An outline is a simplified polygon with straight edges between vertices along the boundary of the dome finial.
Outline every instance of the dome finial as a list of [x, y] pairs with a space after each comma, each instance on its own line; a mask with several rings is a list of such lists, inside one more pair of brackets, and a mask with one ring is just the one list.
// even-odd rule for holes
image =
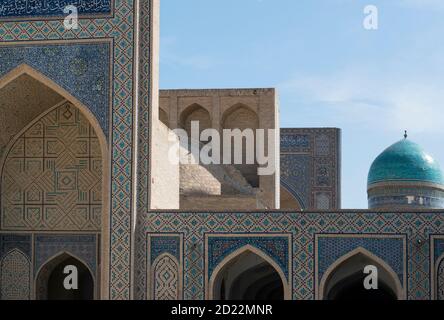
[[406, 129], [405, 131], [404, 138], [407, 139], [408, 137], [408, 133]]

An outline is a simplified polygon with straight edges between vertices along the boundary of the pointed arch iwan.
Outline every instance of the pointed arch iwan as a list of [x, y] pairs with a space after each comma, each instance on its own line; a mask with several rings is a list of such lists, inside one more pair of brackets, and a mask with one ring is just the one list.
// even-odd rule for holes
[[[110, 224], [110, 166], [111, 156], [108, 145], [107, 139], [98, 121], [88, 107], [81, 102], [66, 90], [52, 80], [33, 68], [26, 64], [21, 64], [0, 78], [0, 90], [7, 85], [22, 75], [27, 75], [40, 82], [63, 97], [80, 110], [89, 122], [98, 138], [102, 155], [102, 208], [101, 231], [101, 248], [100, 252], [101, 256], [100, 271], [100, 295], [101, 299], [109, 299], [109, 281], [110, 241], [110, 232], [109, 228]], [[28, 124], [26, 127], [17, 134], [13, 141], [29, 128]], [[6, 158], [7, 152], [1, 160], [0, 158], [0, 164], [2, 164]]]
[[223, 270], [225, 266], [244, 253], [250, 252], [258, 256], [264, 260], [272, 266], [276, 271], [281, 279], [284, 290], [284, 300], [291, 300], [291, 281], [286, 276], [281, 267], [268, 255], [261, 250], [257, 248], [250, 245], [246, 245], [238, 249], [223, 259], [217, 266], [213, 271], [207, 283], [207, 291], [206, 296], [207, 300], [213, 300], [215, 283], [218, 277], [219, 273]]

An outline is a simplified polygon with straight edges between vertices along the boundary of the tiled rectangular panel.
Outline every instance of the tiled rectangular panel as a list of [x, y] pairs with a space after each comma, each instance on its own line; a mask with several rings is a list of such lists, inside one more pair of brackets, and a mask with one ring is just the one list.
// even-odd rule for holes
[[112, 14], [113, 0], [92, 0], [88, 1], [82, 0], [0, 0], [0, 19], [5, 18], [32, 18], [41, 17], [64, 16], [64, 8], [69, 5], [73, 5], [77, 7], [78, 13], [80, 15], [91, 15], [102, 14], [107, 15]]

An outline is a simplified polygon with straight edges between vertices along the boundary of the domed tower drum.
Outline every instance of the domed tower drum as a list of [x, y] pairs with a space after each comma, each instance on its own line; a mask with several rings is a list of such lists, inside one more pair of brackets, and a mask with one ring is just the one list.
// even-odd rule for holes
[[440, 209], [444, 208], [444, 176], [437, 161], [429, 154], [425, 152], [421, 146], [409, 140], [406, 135], [404, 139], [394, 144], [381, 153], [375, 160], [370, 169], [368, 177], [368, 199], [369, 209], [393, 210], [413, 209]]

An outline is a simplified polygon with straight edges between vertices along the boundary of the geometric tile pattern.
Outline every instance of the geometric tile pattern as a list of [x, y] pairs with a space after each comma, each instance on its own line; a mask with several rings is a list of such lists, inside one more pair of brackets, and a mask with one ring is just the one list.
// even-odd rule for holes
[[179, 264], [176, 258], [168, 254], [163, 254], [153, 266], [153, 290], [154, 288], [153, 296], [153, 300], [179, 300]]
[[281, 183], [300, 203], [303, 209], [336, 209], [340, 208], [340, 170], [341, 166], [340, 157], [340, 146], [341, 134], [339, 129], [329, 128], [287, 128], [281, 130]]
[[[143, 248], [144, 258], [137, 256], [136, 271], [137, 278], [145, 283], [143, 286], [137, 286], [146, 291], [137, 293], [137, 299], [166, 300], [178, 300], [182, 295], [183, 270], [182, 235], [169, 233], [162, 234], [150, 234], [146, 235], [146, 247]], [[139, 265], [140, 261], [143, 265]]]
[[0, 58], [2, 62], [0, 65], [0, 76], [4, 75], [20, 65], [25, 64], [43, 74], [62, 87], [90, 109], [100, 124], [106, 137], [108, 137], [109, 129], [110, 105], [110, 79], [111, 75], [110, 68], [111, 47], [109, 41], [101, 41], [103, 42], [85, 43], [78, 43], [34, 45], [4, 45], [0, 46]]
[[404, 277], [405, 262], [404, 259], [404, 237], [401, 236], [398, 238], [380, 236], [370, 237], [342, 237], [338, 235], [334, 237], [322, 237], [321, 234], [318, 238], [318, 246], [317, 248], [319, 265], [318, 266], [318, 279], [322, 279], [323, 275], [334, 262], [346, 254], [358, 248], [363, 248], [385, 261], [394, 271], [398, 276], [402, 284], [403, 283]]
[[208, 268], [208, 279], [210, 279], [216, 266], [233, 252], [247, 245], [250, 245], [262, 251], [268, 255], [279, 265], [288, 279], [289, 244], [288, 241], [288, 237], [278, 237], [280, 236], [272, 237], [238, 237], [234, 236], [220, 237], [212, 236], [208, 238], [208, 259], [209, 263]]
[[[151, 25], [153, 9], [153, 1], [140, 1], [139, 13], [141, 17], [139, 28], [139, 48], [140, 52], [139, 59], [139, 109], [138, 134], [139, 138], [138, 151], [138, 178], [137, 183], [138, 187], [137, 204], [137, 212], [138, 216], [144, 216], [150, 209], [149, 205], [150, 189], [150, 154], [151, 106], [152, 94], [151, 90], [152, 84], [151, 66], [152, 45], [151, 40], [152, 32]], [[147, 254], [148, 250], [147, 245], [146, 234], [141, 235], [137, 230], [135, 237], [138, 237], [138, 250], [134, 252], [136, 260], [134, 270], [135, 276], [134, 291], [136, 299], [147, 299], [147, 272], [150, 268], [147, 264]]]
[[112, 4], [111, 0], [90, 1], [78, 0], [65, 1], [53, 0], [45, 0], [47, 1], [39, 0], [2, 0], [0, 7], [0, 18], [25, 17], [31, 17], [35, 18], [37, 16], [45, 17], [50, 16], [63, 16], [63, 9], [68, 5], [74, 5], [77, 7], [79, 15], [89, 14], [106, 13], [110, 14], [112, 9]]
[[282, 154], [280, 162], [281, 166], [281, 183], [298, 201], [303, 208], [309, 208], [311, 201], [309, 192], [306, 191], [310, 189], [311, 181], [310, 177], [311, 167], [311, 156], [307, 155], [298, 155]]
[[29, 128], [17, 139], [9, 151], [4, 166], [1, 178], [2, 196], [1, 201], [3, 213], [1, 223], [3, 230], [18, 230], [39, 231], [43, 230], [70, 231], [100, 231], [102, 210], [102, 160], [101, 151], [97, 136], [88, 121], [77, 108], [66, 102], [33, 122]]
[[[109, 253], [110, 258], [109, 291], [111, 299], [129, 299], [131, 295], [131, 240], [132, 213], [133, 137], [133, 116], [136, 109], [135, 102], [133, 95], [136, 91], [134, 87], [135, 49], [136, 8], [134, 0], [114, 0], [114, 15], [108, 18], [100, 15], [95, 18], [91, 15], [79, 20], [79, 28], [75, 30], [66, 30], [63, 24], [63, 20], [52, 20], [46, 19], [31, 21], [0, 22], [0, 43], [11, 45], [23, 44], [24, 40], [28, 46], [41, 45], [49, 41], [74, 42], [94, 42], [100, 39], [105, 41], [112, 40], [112, 82], [111, 103], [112, 107], [110, 123], [111, 189], [112, 200], [110, 204], [110, 249]], [[93, 110], [95, 106], [85, 103], [87, 107]], [[57, 60], [49, 59], [48, 64]], [[141, 22], [147, 17], [141, 16]], [[67, 90], [65, 86], [58, 83], [62, 87]], [[140, 1], [143, 3], [152, 1]]]
[[31, 269], [30, 262], [26, 255], [19, 250], [14, 249], [1, 259], [0, 268], [0, 300], [30, 300]]
[[98, 263], [97, 250], [97, 235], [88, 235], [50, 234], [45, 235], [39, 234], [35, 236], [35, 264], [34, 268], [35, 272], [34, 276], [37, 277], [37, 271], [52, 258], [60, 254], [65, 253], [72, 255], [77, 258], [81, 259], [91, 270], [94, 276], [96, 273]]
[[180, 240], [181, 240], [179, 236], [151, 236], [151, 241], [150, 245], [151, 249], [151, 256], [150, 254], [151, 261], [153, 261], [162, 254], [167, 253], [174, 257], [178, 260], [180, 260]]
[[[358, 238], [362, 235], [373, 235], [378, 234], [378, 238], [406, 236], [407, 242], [406, 254], [407, 258], [407, 283], [409, 299], [431, 299], [430, 282], [430, 243], [426, 240], [430, 234], [444, 234], [444, 215], [439, 213], [374, 213], [366, 211], [321, 213], [304, 212], [290, 213], [269, 212], [247, 213], [182, 213], [150, 212], [142, 217], [138, 230], [137, 252], [144, 250], [143, 241], [146, 241], [146, 234], [151, 232], [168, 233], [181, 232], [184, 237], [184, 281], [183, 286], [184, 298], [188, 300], [197, 300], [204, 299], [205, 267], [205, 235], [211, 233], [254, 233], [255, 238], [261, 233], [268, 236], [278, 233], [290, 233], [293, 239], [292, 250], [292, 271], [293, 299], [298, 300], [313, 300], [315, 296], [314, 272], [315, 268], [315, 234], [348, 234]], [[381, 252], [378, 244], [371, 244], [358, 240], [353, 245], [367, 246], [377, 254], [383, 255], [398, 274], [401, 259], [387, 257], [388, 252]], [[146, 280], [141, 278], [136, 286], [141, 290], [146, 289]], [[388, 245], [394, 253], [400, 245], [391, 241]], [[320, 254], [318, 263], [323, 264]], [[137, 257], [143, 257], [142, 253], [138, 253]]]
[[30, 261], [31, 259], [32, 237], [28, 234], [16, 235], [18, 234], [8, 234], [0, 234], [0, 259], [6, 254], [12, 250], [17, 249], [24, 253]]

